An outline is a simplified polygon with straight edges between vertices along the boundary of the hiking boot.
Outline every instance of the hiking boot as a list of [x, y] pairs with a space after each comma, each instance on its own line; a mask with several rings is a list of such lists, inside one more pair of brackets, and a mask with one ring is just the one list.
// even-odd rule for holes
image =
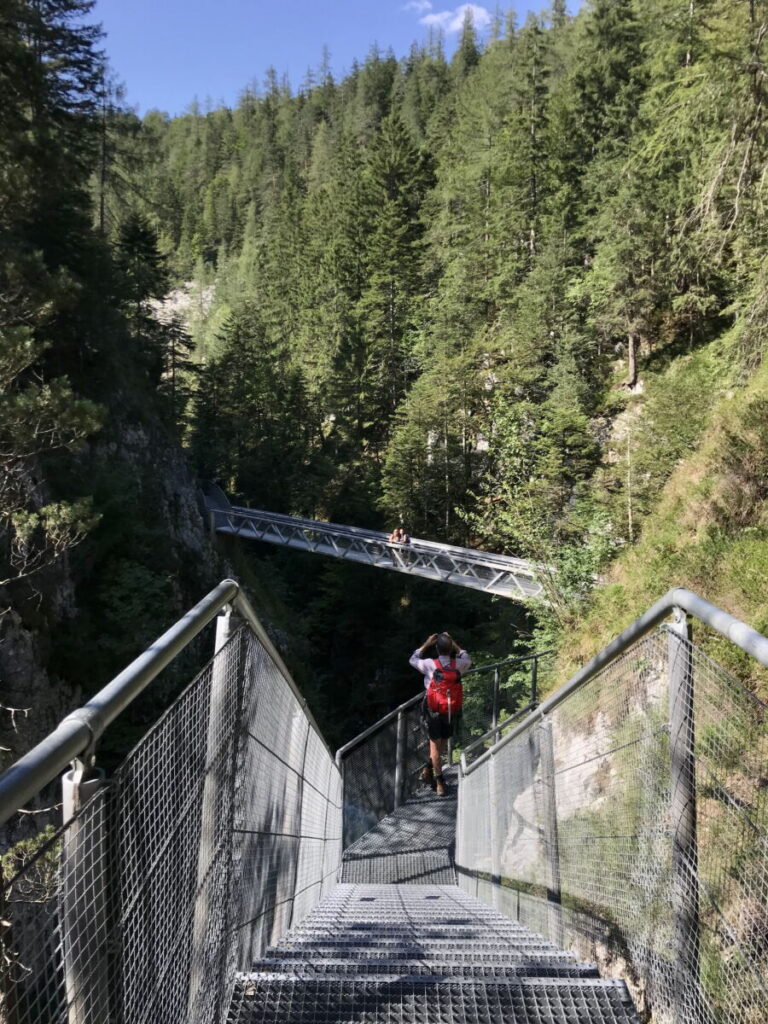
[[446, 787], [443, 775], [442, 774], [435, 777], [435, 788], [437, 796], [446, 796]]
[[421, 782], [433, 788], [434, 790], [434, 775], [431, 763], [427, 763], [422, 769], [419, 777]]

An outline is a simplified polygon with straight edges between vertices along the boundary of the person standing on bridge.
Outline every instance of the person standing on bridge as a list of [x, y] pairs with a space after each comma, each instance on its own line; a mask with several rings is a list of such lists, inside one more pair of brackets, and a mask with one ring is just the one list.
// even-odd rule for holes
[[[461, 676], [471, 667], [472, 662], [466, 651], [459, 646], [447, 632], [433, 634], [410, 656], [409, 663], [424, 675], [425, 694], [422, 704], [422, 719], [429, 741], [429, 760], [422, 770], [421, 777], [424, 782], [434, 783], [437, 794], [442, 797], [446, 792], [442, 766], [442, 759], [448, 740], [453, 737], [460, 714], [460, 708], [452, 713], [449, 702], [448, 710], [438, 710], [442, 700], [437, 694], [438, 687], [449, 692], [457, 683], [459, 688]], [[425, 654], [434, 644], [437, 657], [425, 659]]]

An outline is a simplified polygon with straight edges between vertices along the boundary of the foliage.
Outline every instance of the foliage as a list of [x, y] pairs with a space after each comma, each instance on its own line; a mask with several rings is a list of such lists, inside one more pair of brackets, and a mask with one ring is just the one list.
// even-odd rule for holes
[[[0, 367], [8, 365], [0, 411], [0, 441], [10, 437], [17, 500], [6, 515], [8, 552], [65, 548], [87, 531], [100, 593], [110, 570], [124, 583], [136, 633], [144, 635], [143, 605], [157, 609], [181, 572], [149, 525], [151, 488], [141, 472], [100, 470], [89, 478], [80, 447], [100, 424], [111, 438], [117, 421], [151, 422], [185, 445], [198, 472], [258, 506], [369, 526], [403, 524], [411, 533], [508, 552], [540, 563], [547, 598], [535, 621], [514, 620], [540, 646], [578, 635], [579, 621], [615, 606], [616, 588], [589, 596], [616, 556], [637, 575], [636, 592], [653, 599], [667, 580], [734, 580], [730, 597], [761, 613], [749, 564], [762, 565], [764, 505], [760, 384], [766, 340], [764, 3], [735, 0], [594, 0], [572, 18], [561, 1], [521, 26], [499, 16], [490, 40], [481, 41], [468, 13], [457, 52], [449, 63], [435, 39], [400, 60], [375, 48], [338, 81], [325, 61], [295, 92], [272, 71], [231, 109], [193, 105], [179, 118], [152, 111], [142, 121], [123, 108], [106, 72], [83, 0], [11, 1], [0, 61], [0, 256]], [[280, 563], [298, 613], [321, 635], [337, 617], [385, 614], [340, 568], [307, 572], [298, 583]], [[323, 660], [341, 659], [348, 680], [366, 672], [365, 659], [320, 644]], [[194, 315], [165, 301], [173, 283], [194, 299]], [[130, 527], [118, 506], [140, 487], [137, 522]], [[51, 493], [36, 485], [38, 461], [55, 485]], [[399, 622], [398, 589], [382, 622]], [[694, 484], [683, 483], [684, 462], [700, 467]], [[104, 665], [121, 643], [108, 630]], [[679, 520], [694, 539], [687, 547], [674, 533]], [[706, 508], [705, 523], [691, 527], [692, 509]], [[58, 469], [45, 459], [52, 449], [63, 454]]]
[[21, 872], [25, 872], [16, 883], [18, 896], [28, 901], [44, 903], [56, 897], [58, 891], [60, 854], [60, 843], [57, 839], [57, 830], [49, 824], [43, 828], [33, 837], [19, 841], [0, 857], [0, 871], [5, 885]]

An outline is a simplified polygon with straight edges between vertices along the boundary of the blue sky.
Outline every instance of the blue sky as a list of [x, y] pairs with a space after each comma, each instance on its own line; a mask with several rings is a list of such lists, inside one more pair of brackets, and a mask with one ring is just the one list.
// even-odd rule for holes
[[[443, 30], [448, 53], [454, 47], [466, 5], [474, 9], [476, 27], [481, 30], [488, 26], [497, 3], [452, 4], [433, 0], [188, 0], [97, 0], [91, 18], [101, 22], [107, 34], [104, 46], [116, 76], [127, 86], [127, 102], [141, 113], [155, 107], [177, 115], [194, 99], [234, 105], [244, 86], [262, 82], [267, 68], [272, 64], [280, 76], [287, 74], [294, 89], [303, 82], [308, 68], [319, 66], [324, 44], [329, 48], [334, 75], [339, 76], [349, 69], [354, 59], [363, 60], [375, 42], [385, 52], [390, 46], [398, 57], [406, 55], [413, 41], [426, 41], [430, 28]], [[503, 9], [514, 6], [522, 23], [528, 9], [547, 6], [524, 0], [509, 0], [500, 4]]]

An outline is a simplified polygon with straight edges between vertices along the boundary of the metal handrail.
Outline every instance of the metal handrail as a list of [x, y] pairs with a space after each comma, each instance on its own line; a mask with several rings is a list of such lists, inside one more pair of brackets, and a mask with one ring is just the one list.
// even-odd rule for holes
[[337, 750], [335, 757], [335, 762], [339, 768], [342, 760], [350, 750], [357, 746], [374, 733], [394, 719], [401, 713], [410, 709], [423, 699], [423, 692], [420, 692], [384, 716], [361, 733]]
[[554, 653], [554, 649], [549, 649], [544, 651], [538, 652], [528, 655], [518, 656], [501, 661], [471, 668], [463, 676], [506, 666], [513, 664], [534, 660]]
[[[394, 719], [401, 713], [410, 709], [424, 697], [422, 691], [388, 713], [338, 749], [335, 756], [336, 763], [339, 767], [345, 755], [374, 733]], [[476, 674], [511, 664], [528, 661], [553, 653], [552, 649], [535, 654], [517, 657], [486, 665], [472, 667], [463, 674], [464, 677], [471, 674]]]
[[488, 731], [474, 740], [462, 750], [462, 757], [464, 757], [477, 747], [490, 739], [497, 737], [499, 733], [513, 722], [532, 711], [536, 706], [535, 702], [530, 702], [520, 708], [507, 718], [498, 723], [495, 727], [492, 726]]
[[218, 585], [82, 707], [67, 715], [54, 731], [0, 775], [0, 825], [4, 824], [13, 814], [77, 758], [91, 756], [96, 743], [106, 728], [211, 621], [229, 604], [245, 619], [292, 690], [321, 740], [322, 734], [283, 661], [236, 580], [226, 579]]
[[685, 588], [672, 588], [575, 674], [552, 695], [543, 702], [521, 723], [469, 766], [462, 753], [461, 771], [464, 776], [480, 767], [533, 723], [547, 714], [599, 672], [604, 667], [665, 618], [677, 609], [681, 609], [724, 636], [762, 664], [768, 667], [768, 639], [745, 623]]

